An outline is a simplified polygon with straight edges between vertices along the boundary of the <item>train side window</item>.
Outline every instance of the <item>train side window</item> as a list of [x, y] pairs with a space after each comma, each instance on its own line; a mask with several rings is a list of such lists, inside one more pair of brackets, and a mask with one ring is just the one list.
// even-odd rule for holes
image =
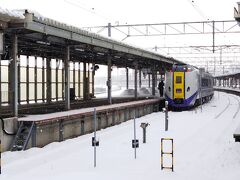
[[208, 87], [209, 84], [208, 79], [204, 78], [202, 78], [202, 87]]
[[182, 82], [182, 77], [180, 76], [176, 76], [176, 82], [177, 84], [181, 84]]
[[171, 90], [171, 87], [169, 85], [168, 89], [170, 93]]
[[188, 93], [190, 91], [190, 87], [188, 87], [187, 90]]

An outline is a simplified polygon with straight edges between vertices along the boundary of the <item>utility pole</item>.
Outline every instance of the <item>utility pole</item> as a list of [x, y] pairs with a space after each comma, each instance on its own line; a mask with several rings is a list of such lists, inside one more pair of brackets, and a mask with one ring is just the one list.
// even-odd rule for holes
[[108, 37], [111, 37], [111, 23], [108, 23]]

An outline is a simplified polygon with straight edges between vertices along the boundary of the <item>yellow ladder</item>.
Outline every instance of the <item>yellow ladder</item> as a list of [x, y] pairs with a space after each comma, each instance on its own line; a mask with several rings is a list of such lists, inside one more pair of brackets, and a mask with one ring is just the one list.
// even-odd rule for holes
[[[173, 151], [173, 139], [171, 138], [161, 138], [161, 167], [162, 171], [164, 169], [172, 169], [170, 170], [174, 171], [174, 165], [173, 167], [174, 162]], [[169, 155], [171, 155], [172, 161], [171, 160], [172, 164], [170, 167], [168, 167], [164, 166], [163, 156], [164, 154]], [[163, 147], [164, 141], [171, 141], [171, 148], [172, 146], [171, 151], [172, 152], [165, 152], [163, 151]]]

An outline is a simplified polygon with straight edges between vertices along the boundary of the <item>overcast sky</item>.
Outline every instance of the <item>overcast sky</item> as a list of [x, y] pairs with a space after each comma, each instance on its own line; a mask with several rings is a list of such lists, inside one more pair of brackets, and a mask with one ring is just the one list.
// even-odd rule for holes
[[100, 25], [104, 25], [110, 22], [113, 24], [120, 23], [118, 24], [147, 23], [176, 22], [212, 20], [226, 20], [233, 19], [233, 8], [237, 6], [236, 0], [120, 0], [116, 1], [112, 0], [0, 0], [0, 6], [4, 8], [13, 9], [31, 9], [37, 11], [44, 16], [63, 22], [80, 27]]
[[[237, 0], [116, 0], [46, 0], [0, 0], [0, 5], [2, 8], [13, 9], [30, 9], [38, 12], [43, 16], [78, 27], [83, 27], [105, 25], [110, 22], [114, 25], [121, 24], [170, 23], [173, 22], [189, 22], [209, 20], [234, 20], [234, 7], [237, 7]], [[205, 45], [212, 46], [212, 34], [208, 35], [202, 36], [197, 35], [187, 36], [162, 36], [128, 38], [123, 42], [151, 50], [156, 46], [160, 47], [171, 46], [196, 46]], [[215, 45], [230, 44], [239, 44], [236, 34], [224, 34], [215, 37]], [[122, 37], [116, 37], [117, 36], [113, 31], [111, 36], [122, 41]], [[103, 35], [107, 35], [106, 28]], [[214, 56], [218, 53], [217, 51]]]

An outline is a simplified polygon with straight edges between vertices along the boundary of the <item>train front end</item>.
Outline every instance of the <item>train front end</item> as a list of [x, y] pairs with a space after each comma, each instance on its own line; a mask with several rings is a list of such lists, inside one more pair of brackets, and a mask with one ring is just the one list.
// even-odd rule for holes
[[166, 76], [165, 95], [167, 101], [168, 101], [169, 105], [173, 107], [180, 108], [189, 107], [194, 105], [198, 94], [199, 81], [198, 74], [198, 70], [195, 68], [191, 66], [184, 64], [177, 64], [173, 65], [172, 69], [166, 72]]

